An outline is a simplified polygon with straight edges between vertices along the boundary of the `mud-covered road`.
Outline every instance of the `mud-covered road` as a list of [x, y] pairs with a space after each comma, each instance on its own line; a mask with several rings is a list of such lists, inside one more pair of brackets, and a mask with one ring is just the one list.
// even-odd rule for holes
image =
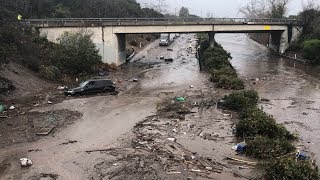
[[[161, 47], [155, 42], [137, 54], [133, 60], [118, 73], [133, 75], [128, 78], [139, 78], [137, 83], [128, 83], [124, 91], [117, 96], [96, 96], [81, 98], [71, 98], [61, 103], [32, 110], [43, 112], [55, 110], [66, 109], [83, 113], [81, 119], [54, 134], [35, 142], [19, 144], [0, 149], [0, 179], [97, 179], [210, 179], [242, 179], [247, 177], [253, 169], [248, 165], [231, 162], [225, 159], [221, 154], [236, 155], [231, 148], [236, 142], [232, 136], [233, 116], [228, 112], [223, 112], [211, 105], [206, 108], [192, 108], [192, 112], [181, 119], [169, 118], [157, 111], [159, 104], [165, 99], [173, 99], [178, 96], [185, 96], [189, 104], [209, 104], [216, 101], [228, 91], [216, 90], [208, 80], [208, 75], [199, 72], [198, 61], [195, 57], [195, 48], [191, 53], [187, 49], [190, 43], [195, 47], [196, 41], [193, 35], [181, 35], [168, 47]], [[307, 74], [314, 74], [304, 71], [309, 69], [302, 65], [270, 55], [266, 49], [250, 40], [244, 35], [215, 35], [218, 42], [233, 55], [232, 63], [243, 78], [248, 79], [248, 84], [259, 91], [261, 96], [271, 101], [261, 105], [281, 123], [285, 124], [288, 128], [301, 134], [301, 140], [299, 144], [305, 149], [315, 153], [315, 157], [320, 163], [320, 150], [316, 148], [320, 142], [319, 103], [320, 91], [318, 87], [318, 80]], [[23, 157], [30, 158], [34, 164], [28, 168], [21, 168], [19, 159]], [[142, 69], [131, 67], [135, 63], [147, 67]], [[141, 135], [150, 135], [149, 140], [141, 141]], [[159, 57], [172, 58], [174, 62], [166, 62]], [[170, 142], [167, 138], [174, 138], [174, 142]], [[143, 120], [143, 124], [136, 125]]]

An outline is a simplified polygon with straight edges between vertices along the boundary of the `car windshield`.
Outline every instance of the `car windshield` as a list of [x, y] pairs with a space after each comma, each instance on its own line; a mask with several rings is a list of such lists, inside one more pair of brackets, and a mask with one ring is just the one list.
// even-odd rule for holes
[[88, 81], [85, 81], [81, 83], [80, 84], [79, 86], [83, 88], [84, 87], [88, 84]]

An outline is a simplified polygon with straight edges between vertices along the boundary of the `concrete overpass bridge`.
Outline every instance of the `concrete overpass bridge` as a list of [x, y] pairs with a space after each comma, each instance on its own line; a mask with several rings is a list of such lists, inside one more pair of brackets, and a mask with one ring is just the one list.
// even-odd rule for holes
[[136, 19], [132, 18], [124, 18], [120, 19], [114, 18], [88, 18], [84, 19], [80, 18], [69, 18], [65, 19], [25, 19], [21, 22], [39, 29], [41, 35], [46, 36], [49, 41], [56, 42], [58, 37], [66, 31], [83, 31], [92, 33], [92, 39], [99, 50], [103, 63], [113, 63], [120, 65], [126, 61], [125, 44], [125, 34], [146, 33], [208, 33], [210, 38], [211, 45], [214, 46], [214, 37], [215, 33], [270, 33], [270, 37], [269, 46], [273, 51], [281, 53], [285, 52], [293, 41], [302, 33], [302, 25], [299, 21], [292, 19], [256, 19], [234, 18], [202, 18], [182, 19], [174, 18], [170, 19], [158, 18], [154, 19], [150, 18], [140, 18]]

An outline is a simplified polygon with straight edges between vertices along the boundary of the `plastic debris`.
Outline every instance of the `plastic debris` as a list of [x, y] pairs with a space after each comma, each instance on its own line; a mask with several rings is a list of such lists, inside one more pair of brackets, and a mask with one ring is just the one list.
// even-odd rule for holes
[[49, 104], [53, 104], [54, 103], [50, 101], [46, 102]]
[[177, 140], [174, 138], [167, 138], [167, 140], [174, 142]]
[[166, 58], [165, 61], [168, 62], [173, 62], [173, 58]]
[[192, 85], [188, 86], [191, 88], [194, 88], [194, 86]]
[[232, 147], [232, 149], [239, 153], [243, 153], [247, 145], [246, 143], [240, 143]]
[[0, 104], [0, 112], [1, 114], [4, 110], [4, 105]]
[[27, 167], [32, 165], [33, 164], [31, 160], [26, 158], [21, 158], [20, 160], [22, 168], [23, 167]]
[[183, 97], [178, 97], [175, 99], [179, 102], [185, 102], [187, 100]]
[[15, 106], [11, 105], [13, 106], [9, 106], [11, 107], [8, 109], [13, 110], [15, 109]]
[[132, 82], [133, 81], [134, 82], [138, 82], [138, 79], [137, 78], [133, 78]]
[[187, 124], [188, 129], [189, 128], [192, 128], [196, 125], [193, 125], [189, 123], [190, 124]]
[[307, 160], [308, 157], [307, 156], [305, 152], [303, 151], [298, 150], [297, 155], [297, 159], [302, 160]]
[[64, 90], [68, 87], [64, 86], [60, 86], [56, 89], [60, 90]]

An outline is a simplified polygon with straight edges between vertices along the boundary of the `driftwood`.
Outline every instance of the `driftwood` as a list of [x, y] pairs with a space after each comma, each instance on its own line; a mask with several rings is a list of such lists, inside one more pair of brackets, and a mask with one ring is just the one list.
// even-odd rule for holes
[[257, 165], [257, 162], [248, 161], [240, 159], [238, 159], [234, 157], [229, 156], [222, 154], [223, 156], [229, 159], [240, 162], [245, 163], [251, 165]]

